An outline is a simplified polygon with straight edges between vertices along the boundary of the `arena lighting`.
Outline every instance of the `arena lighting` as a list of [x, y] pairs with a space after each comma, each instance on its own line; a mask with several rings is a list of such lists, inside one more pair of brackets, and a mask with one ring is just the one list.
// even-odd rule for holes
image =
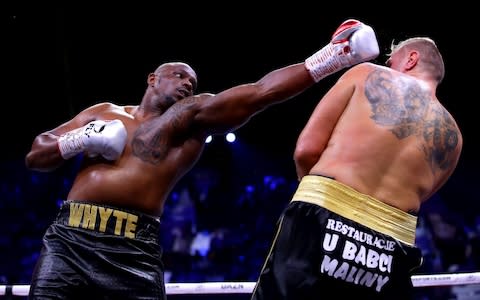
[[236, 140], [236, 135], [233, 133], [228, 133], [225, 138], [228, 142], [232, 143], [233, 142]]
[[206, 138], [205, 143], [210, 143], [212, 141], [213, 137], [210, 135]]
[[[229, 133], [225, 136], [225, 140], [229, 142], [229, 143], [233, 143], [236, 139], [236, 135], [233, 133]], [[214, 136], [210, 135], [205, 139], [205, 143], [211, 143], [213, 141], [213, 137]]]

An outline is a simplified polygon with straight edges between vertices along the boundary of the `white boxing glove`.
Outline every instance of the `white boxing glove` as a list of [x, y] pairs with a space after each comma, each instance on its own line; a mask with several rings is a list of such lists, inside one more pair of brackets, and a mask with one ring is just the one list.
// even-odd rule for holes
[[82, 127], [66, 133], [59, 137], [58, 144], [61, 155], [64, 159], [68, 159], [84, 151], [90, 156], [95, 156], [100, 155], [106, 159], [112, 161], [117, 159], [122, 153], [127, 141], [127, 131], [122, 121], [116, 119], [111, 121], [105, 121], [99, 120], [93, 121]]
[[349, 19], [341, 24], [334, 33], [330, 43], [305, 60], [305, 65], [316, 83], [325, 77], [347, 67], [376, 58], [379, 54], [379, 48], [375, 33], [371, 27], [359, 21], [353, 19]]

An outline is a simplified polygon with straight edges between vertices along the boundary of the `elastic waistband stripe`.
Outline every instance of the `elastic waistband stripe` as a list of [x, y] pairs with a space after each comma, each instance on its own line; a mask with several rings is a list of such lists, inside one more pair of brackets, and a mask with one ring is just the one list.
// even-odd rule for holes
[[308, 175], [303, 177], [296, 192], [291, 200], [311, 203], [325, 208], [335, 213], [379, 232], [390, 236], [408, 245], [412, 246], [415, 241], [415, 233], [417, 221], [417, 217], [382, 202], [370, 196], [361, 193], [335, 180], [326, 177], [313, 175]]

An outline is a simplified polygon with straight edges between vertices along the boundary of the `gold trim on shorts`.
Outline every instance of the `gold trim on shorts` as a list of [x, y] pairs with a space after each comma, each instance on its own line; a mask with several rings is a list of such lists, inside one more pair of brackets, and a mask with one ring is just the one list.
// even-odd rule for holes
[[303, 177], [296, 192], [291, 200], [311, 203], [325, 208], [337, 214], [374, 230], [392, 237], [408, 245], [413, 246], [415, 239], [415, 234], [417, 217], [380, 201], [370, 196], [361, 193], [335, 180], [326, 177], [314, 175], [308, 175]]

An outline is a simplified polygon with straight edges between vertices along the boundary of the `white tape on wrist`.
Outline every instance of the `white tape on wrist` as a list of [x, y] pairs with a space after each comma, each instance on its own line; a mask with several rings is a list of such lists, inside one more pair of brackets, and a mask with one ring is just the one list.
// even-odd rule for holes
[[305, 60], [305, 65], [315, 82], [317, 82], [329, 75], [334, 73], [344, 68], [345, 67], [342, 63], [338, 58], [338, 54], [335, 53], [334, 44], [330, 43], [324, 47]]
[[63, 135], [59, 137], [58, 141], [58, 145], [61, 155], [64, 159], [68, 159], [78, 154], [79, 153], [83, 152], [84, 148], [83, 135], [83, 130], [74, 130]]

